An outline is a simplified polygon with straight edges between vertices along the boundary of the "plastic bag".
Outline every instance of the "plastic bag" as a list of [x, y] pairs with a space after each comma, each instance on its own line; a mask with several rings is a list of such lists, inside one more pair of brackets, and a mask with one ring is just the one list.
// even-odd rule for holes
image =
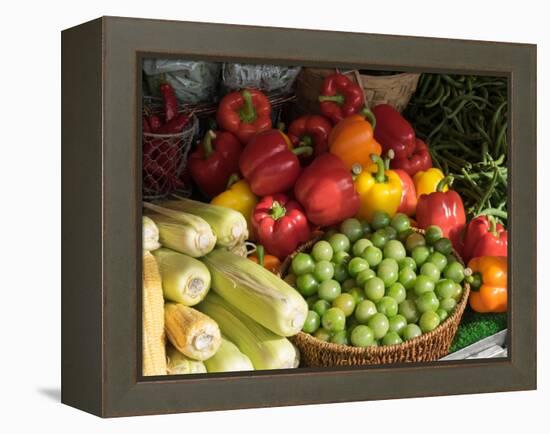
[[268, 92], [277, 91], [284, 93], [289, 91], [292, 87], [301, 68], [297, 66], [284, 66], [253, 64], [223, 63], [222, 78], [224, 87], [230, 90], [252, 87]]
[[216, 95], [217, 87], [219, 80], [221, 67], [220, 63], [200, 61], [189, 61], [174, 59], [145, 59], [143, 62], [143, 70], [147, 79], [148, 85], [152, 96], [161, 96], [159, 89], [160, 83], [165, 80], [173, 87], [177, 98], [180, 103], [196, 103], [209, 101], [213, 101]]

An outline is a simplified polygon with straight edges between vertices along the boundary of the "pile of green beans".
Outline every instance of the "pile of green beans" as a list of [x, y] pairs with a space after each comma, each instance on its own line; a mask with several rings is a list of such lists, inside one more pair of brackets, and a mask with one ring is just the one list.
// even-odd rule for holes
[[505, 223], [507, 219], [507, 130], [507, 79], [502, 77], [491, 77], [466, 75], [422, 74], [417, 89], [403, 115], [413, 124], [417, 135], [428, 143], [434, 165], [455, 178], [453, 187], [462, 196], [469, 219], [478, 215], [493, 215]]

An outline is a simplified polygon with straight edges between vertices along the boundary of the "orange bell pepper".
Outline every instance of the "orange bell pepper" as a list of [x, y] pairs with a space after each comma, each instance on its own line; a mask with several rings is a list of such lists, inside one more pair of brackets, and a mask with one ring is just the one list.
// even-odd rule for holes
[[275, 274], [279, 273], [281, 265], [281, 261], [277, 257], [272, 255], [266, 254], [262, 245], [257, 245], [256, 249], [256, 253], [249, 256], [248, 259], [254, 262], [259, 264], [269, 271]]
[[329, 136], [329, 148], [330, 152], [340, 158], [345, 164], [350, 171], [354, 165], [359, 165], [370, 172], [376, 172], [377, 166], [372, 160], [370, 156], [373, 154], [380, 156], [382, 152], [382, 146], [374, 139], [373, 128], [370, 122], [366, 120], [364, 116], [357, 114], [343, 119], [335, 125]]
[[474, 311], [482, 313], [493, 312], [507, 312], [507, 258], [502, 256], [483, 256], [472, 259], [468, 264], [468, 266], [474, 274], [469, 278], [472, 288], [469, 298], [469, 302], [470, 306]]

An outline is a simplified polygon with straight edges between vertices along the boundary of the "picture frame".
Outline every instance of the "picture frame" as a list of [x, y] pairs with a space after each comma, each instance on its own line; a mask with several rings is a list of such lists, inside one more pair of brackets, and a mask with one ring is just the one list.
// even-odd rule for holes
[[[62, 402], [101, 417], [108, 417], [357, 401], [536, 389], [536, 45], [246, 26], [109, 17], [102, 18], [62, 31]], [[384, 366], [242, 372], [170, 377], [141, 377], [141, 118], [141, 60], [148, 55], [171, 57], [303, 65], [314, 67], [363, 67], [414, 72], [439, 72], [507, 76], [509, 90], [509, 274], [508, 357], [503, 359], [457, 360]]]

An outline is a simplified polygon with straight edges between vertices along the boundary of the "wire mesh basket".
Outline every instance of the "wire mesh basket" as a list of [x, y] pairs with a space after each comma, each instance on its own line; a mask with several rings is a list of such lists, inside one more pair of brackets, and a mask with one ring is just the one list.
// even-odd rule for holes
[[185, 175], [188, 154], [198, 131], [198, 120], [195, 115], [191, 115], [188, 123], [180, 134], [167, 134], [143, 133], [143, 182], [142, 187], [144, 199], [152, 200], [161, 198], [173, 193], [189, 196], [191, 192], [191, 186]]

